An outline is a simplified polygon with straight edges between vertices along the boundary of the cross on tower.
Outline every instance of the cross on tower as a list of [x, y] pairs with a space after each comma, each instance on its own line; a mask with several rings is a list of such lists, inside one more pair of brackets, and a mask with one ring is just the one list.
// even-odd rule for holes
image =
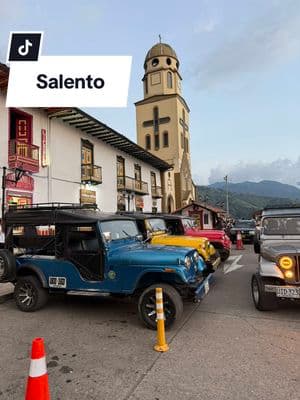
[[143, 127], [148, 127], [153, 126], [154, 128], [154, 134], [159, 133], [159, 125], [168, 123], [169, 121], [170, 123], [170, 117], [167, 117], [159, 118], [159, 112], [158, 107], [154, 107], [153, 112], [153, 120], [144, 121], [143, 123]]

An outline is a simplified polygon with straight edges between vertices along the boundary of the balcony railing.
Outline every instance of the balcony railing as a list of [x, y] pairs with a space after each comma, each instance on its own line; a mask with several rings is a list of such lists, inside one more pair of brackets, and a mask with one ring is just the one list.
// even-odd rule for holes
[[81, 179], [82, 183], [88, 183], [96, 185], [102, 183], [102, 168], [99, 166], [92, 164], [82, 164], [81, 167]]
[[162, 195], [162, 188], [158, 186], [152, 186], [151, 189], [151, 193], [153, 198], [160, 198], [164, 197]]
[[145, 195], [149, 193], [148, 188], [148, 183], [143, 181], [136, 180], [133, 178], [126, 176], [118, 176], [117, 179], [117, 189], [119, 190], [123, 190], [140, 194]]
[[10, 140], [9, 143], [9, 160], [8, 158], [10, 168], [21, 168], [26, 171], [35, 173], [39, 171], [39, 148], [38, 146], [22, 142], [15, 140]]

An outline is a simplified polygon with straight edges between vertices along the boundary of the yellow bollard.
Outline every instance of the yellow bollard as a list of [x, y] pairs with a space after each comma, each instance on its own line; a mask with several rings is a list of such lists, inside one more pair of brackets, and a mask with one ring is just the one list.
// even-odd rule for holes
[[165, 352], [169, 350], [169, 346], [166, 342], [165, 333], [164, 314], [163, 305], [163, 293], [162, 288], [156, 288], [156, 307], [157, 329], [157, 342], [155, 346], [154, 347], [155, 350], [159, 352]]

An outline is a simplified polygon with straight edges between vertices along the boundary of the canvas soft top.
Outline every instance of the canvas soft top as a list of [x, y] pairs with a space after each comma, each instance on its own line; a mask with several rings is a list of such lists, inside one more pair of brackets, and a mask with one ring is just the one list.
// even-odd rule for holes
[[65, 224], [78, 223], [80, 224], [97, 222], [98, 221], [121, 220], [127, 219], [132, 220], [131, 217], [112, 214], [107, 214], [100, 211], [95, 206], [65, 205], [38, 205], [28, 206], [20, 208], [18, 207], [10, 207], [9, 209], [5, 214], [5, 226], [31, 224], [38, 225]]

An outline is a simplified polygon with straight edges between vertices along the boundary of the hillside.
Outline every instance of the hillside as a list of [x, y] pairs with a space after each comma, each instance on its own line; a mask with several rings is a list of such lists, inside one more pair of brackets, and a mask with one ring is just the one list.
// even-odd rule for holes
[[[296, 201], [292, 199], [274, 197], [268, 196], [260, 196], [251, 194], [241, 193], [235, 193], [229, 192], [229, 208], [230, 214], [236, 218], [251, 218], [253, 213], [254, 212], [263, 208], [267, 206], [282, 205], [291, 205], [296, 203]], [[221, 207], [225, 209], [226, 207], [226, 194], [225, 190], [212, 188], [211, 186], [197, 186], [198, 195], [200, 196], [199, 200], [208, 202], [207, 203]]]
[[[249, 182], [249, 181], [238, 183], [228, 183], [228, 189], [230, 192], [237, 193], [250, 194], [258, 196], [270, 197], [279, 198], [284, 198], [296, 200], [300, 200], [300, 189], [294, 186], [274, 181], [265, 180], [260, 182]], [[225, 182], [217, 182], [208, 186], [211, 188], [225, 190]]]

